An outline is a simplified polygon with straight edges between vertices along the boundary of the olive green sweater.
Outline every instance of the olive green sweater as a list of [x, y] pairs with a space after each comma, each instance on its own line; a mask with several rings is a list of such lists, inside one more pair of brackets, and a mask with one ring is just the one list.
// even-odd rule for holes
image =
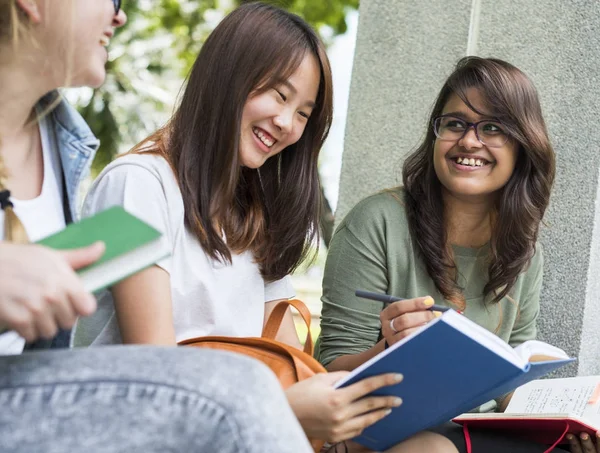
[[[377, 341], [381, 327], [379, 314], [383, 307], [383, 303], [359, 298], [354, 295], [356, 288], [406, 298], [431, 295], [437, 304], [450, 305], [436, 289], [411, 238], [403, 204], [403, 193], [400, 187], [371, 196], [362, 201], [350, 212], [337, 229], [329, 248], [323, 283], [321, 333], [316, 346], [316, 356], [325, 366], [339, 356], [360, 353], [372, 347]], [[458, 284], [463, 288], [466, 301], [465, 316], [494, 333], [513, 346], [536, 337], [536, 321], [539, 310], [539, 300], [543, 270], [543, 260], [540, 245], [527, 269], [521, 274], [510, 293], [498, 303], [484, 303], [483, 289], [488, 279], [488, 268], [486, 261], [489, 245], [479, 248], [453, 247], [458, 273]]]

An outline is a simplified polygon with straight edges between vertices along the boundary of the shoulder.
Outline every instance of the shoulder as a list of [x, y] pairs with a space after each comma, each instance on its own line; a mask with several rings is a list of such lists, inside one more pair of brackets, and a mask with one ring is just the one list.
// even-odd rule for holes
[[390, 248], [394, 250], [398, 247], [404, 246], [411, 239], [403, 201], [404, 193], [402, 188], [393, 188], [371, 195], [360, 202], [350, 211], [337, 228], [332, 240], [332, 247], [341, 242], [348, 242], [361, 245], [371, 250], [383, 254], [390, 253]]
[[92, 192], [101, 186], [122, 187], [127, 186], [128, 190], [146, 190], [159, 189], [164, 192], [168, 196], [171, 192], [178, 193], [179, 189], [175, 176], [168, 162], [162, 156], [146, 153], [139, 154], [129, 154], [117, 158], [103, 169], [94, 182], [90, 190]]
[[183, 208], [178, 184], [169, 164], [163, 157], [151, 154], [130, 154], [118, 158], [105, 167], [89, 189], [84, 206], [84, 213], [90, 211], [95, 212], [103, 208], [117, 204], [130, 209], [145, 206], [149, 209], [155, 209], [150, 206], [165, 205], [175, 212]]
[[520, 286], [522, 294], [528, 294], [532, 292], [539, 292], [543, 281], [543, 271], [544, 265], [543, 250], [541, 244], [538, 242], [535, 247], [535, 252], [534, 254], [521, 273], [517, 285]]
[[527, 267], [525, 270], [525, 275], [535, 280], [540, 279], [543, 273], [544, 260], [542, 243], [538, 242], [535, 246], [535, 251], [533, 256], [529, 262]]
[[148, 153], [140, 153], [138, 154], [129, 154], [118, 157], [108, 165], [104, 169], [99, 176], [99, 179], [108, 174], [123, 173], [130, 173], [134, 175], [152, 175], [160, 181], [174, 179], [174, 175], [170, 166], [166, 160], [161, 156]]
[[347, 215], [341, 223], [340, 228], [347, 227], [357, 229], [380, 227], [391, 224], [401, 228], [408, 223], [407, 222], [404, 201], [404, 191], [401, 187], [397, 187], [379, 192], [368, 197], [359, 202]]
[[531, 266], [542, 267], [544, 262], [543, 249], [541, 242], [537, 242], [535, 246], [535, 252], [533, 257], [532, 258], [531, 262]]

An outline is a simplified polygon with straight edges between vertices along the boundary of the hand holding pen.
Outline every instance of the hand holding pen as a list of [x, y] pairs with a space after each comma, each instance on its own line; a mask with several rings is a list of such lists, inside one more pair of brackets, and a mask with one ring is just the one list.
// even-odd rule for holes
[[439, 306], [434, 304], [434, 299], [430, 296], [426, 296], [409, 299], [404, 299], [393, 296], [386, 295], [357, 290], [355, 294], [359, 297], [380, 301], [384, 303], [384, 308], [380, 313], [380, 318], [383, 336], [388, 345], [391, 345], [402, 339], [437, 317], [441, 316], [441, 312], [448, 311], [448, 307]]

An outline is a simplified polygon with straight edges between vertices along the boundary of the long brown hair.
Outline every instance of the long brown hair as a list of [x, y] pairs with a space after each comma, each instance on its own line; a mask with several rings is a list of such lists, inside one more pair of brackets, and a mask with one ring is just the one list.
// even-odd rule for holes
[[[231, 252], [251, 250], [265, 280], [278, 279], [293, 271], [309, 253], [311, 244], [318, 235], [318, 221], [321, 202], [317, 169], [318, 154], [328, 133], [332, 118], [332, 83], [331, 72], [324, 46], [314, 31], [299, 17], [274, 6], [258, 3], [248, 3], [237, 8], [218, 25], [203, 45], [191, 71], [180, 105], [168, 125], [138, 145], [132, 152], [154, 152], [164, 156], [175, 172], [183, 198], [186, 227], [194, 232], [205, 252], [214, 259], [231, 261]], [[267, 91], [292, 75], [305, 56], [313, 54], [320, 66], [320, 81], [316, 104], [300, 140], [269, 160], [258, 170], [241, 167], [239, 156], [240, 126], [244, 106], [250, 94]], [[225, 233], [227, 243], [223, 240], [221, 230]]]
[[[498, 302], [511, 291], [520, 273], [527, 267], [534, 254], [540, 223], [548, 204], [555, 173], [555, 157], [548, 135], [536, 89], [524, 73], [509, 63], [494, 58], [464, 57], [458, 64], [443, 86], [435, 102], [424, 141], [405, 161], [403, 169], [404, 196], [411, 235], [423, 257], [428, 272], [440, 292], [447, 300], [460, 306], [464, 306], [464, 297], [456, 279], [456, 265], [447, 240], [441, 184], [433, 167], [433, 151], [436, 138], [432, 127], [433, 119], [441, 114], [450, 96], [455, 94], [476, 113], [494, 116], [505, 125], [510, 136], [518, 145], [518, 156], [514, 171], [506, 185], [499, 191], [494, 212], [488, 269], [489, 279], [484, 289], [484, 296], [492, 295], [491, 302]], [[467, 99], [466, 93], [469, 88], [478, 88], [489, 111], [479, 112]]]

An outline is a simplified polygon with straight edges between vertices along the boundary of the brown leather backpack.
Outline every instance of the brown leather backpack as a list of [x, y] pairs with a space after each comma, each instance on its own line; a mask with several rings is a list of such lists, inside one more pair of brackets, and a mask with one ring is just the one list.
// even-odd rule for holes
[[[326, 373], [325, 369], [313, 356], [313, 343], [310, 331], [310, 312], [302, 301], [295, 299], [279, 302], [270, 315], [264, 327], [261, 337], [243, 337], [209, 336], [194, 338], [182, 341], [178, 345], [184, 345], [224, 350], [247, 355], [263, 362], [274, 372], [283, 388], [285, 389], [298, 382], [319, 373]], [[297, 309], [307, 326], [308, 331], [303, 352], [291, 346], [275, 340], [276, 335], [289, 305]], [[317, 453], [325, 442], [312, 440], [311, 444]]]

